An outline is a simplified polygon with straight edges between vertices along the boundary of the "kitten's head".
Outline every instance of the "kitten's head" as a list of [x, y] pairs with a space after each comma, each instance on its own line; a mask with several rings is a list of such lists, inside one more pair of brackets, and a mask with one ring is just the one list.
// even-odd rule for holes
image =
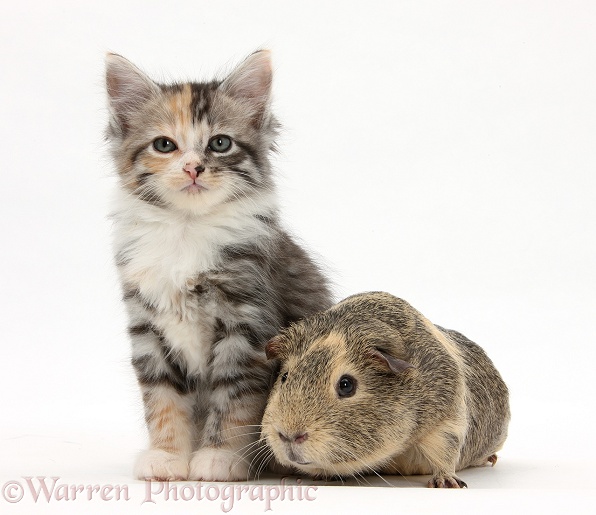
[[127, 191], [145, 201], [158, 206], [182, 209], [197, 213], [204, 213], [225, 202], [254, 195], [272, 188], [268, 155], [274, 146], [277, 124], [270, 112], [270, 98], [272, 75], [269, 51], [258, 51], [247, 58], [225, 80], [202, 83], [184, 83], [165, 85], [156, 83], [126, 59], [116, 54], [107, 54], [106, 82], [111, 116], [108, 132], [108, 136], [122, 185]]

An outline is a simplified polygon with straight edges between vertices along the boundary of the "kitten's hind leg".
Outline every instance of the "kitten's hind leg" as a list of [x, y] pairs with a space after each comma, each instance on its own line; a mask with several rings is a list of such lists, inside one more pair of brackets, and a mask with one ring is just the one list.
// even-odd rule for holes
[[163, 481], [174, 480], [184, 480], [188, 478], [192, 434], [191, 425], [192, 404], [191, 396], [178, 393], [174, 388], [165, 383], [153, 386], [142, 386], [145, 414], [150, 440], [150, 448], [139, 455], [134, 470], [135, 477], [139, 479]]

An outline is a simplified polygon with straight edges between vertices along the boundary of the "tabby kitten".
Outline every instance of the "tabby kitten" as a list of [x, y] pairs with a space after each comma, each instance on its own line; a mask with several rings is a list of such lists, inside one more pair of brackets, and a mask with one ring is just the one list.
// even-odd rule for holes
[[332, 305], [327, 282], [317, 266], [280, 226], [269, 155], [273, 148], [278, 125], [270, 110], [272, 71], [269, 51], [258, 51], [247, 58], [222, 82], [158, 84], [121, 56], [107, 55], [107, 89], [111, 116], [107, 136], [119, 176], [119, 188], [113, 212], [115, 254], [129, 318], [128, 332], [132, 341], [132, 362], [142, 393], [151, 447], [136, 460], [135, 477], [156, 480], [247, 480], [254, 455], [261, 419], [269, 390], [272, 371], [263, 346], [284, 325]]

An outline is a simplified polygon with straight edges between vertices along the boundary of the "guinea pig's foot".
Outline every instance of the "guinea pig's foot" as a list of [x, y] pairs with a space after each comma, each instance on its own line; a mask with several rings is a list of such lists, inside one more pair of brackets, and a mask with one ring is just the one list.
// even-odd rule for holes
[[487, 462], [490, 463], [493, 468], [498, 459], [498, 456], [495, 454], [493, 454], [487, 458]]
[[427, 487], [432, 488], [467, 488], [467, 484], [456, 476], [435, 476], [427, 483]]

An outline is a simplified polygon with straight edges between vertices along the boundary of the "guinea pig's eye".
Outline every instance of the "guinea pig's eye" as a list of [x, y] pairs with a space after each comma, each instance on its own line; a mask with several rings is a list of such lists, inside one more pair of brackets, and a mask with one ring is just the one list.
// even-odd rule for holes
[[153, 148], [161, 153], [168, 153], [172, 152], [178, 148], [174, 142], [169, 139], [164, 137], [160, 137], [153, 141]]
[[282, 385], [287, 379], [288, 374], [286, 371], [283, 375], [282, 373], [280, 380], [281, 378], [281, 380]]
[[356, 379], [348, 375], [343, 375], [340, 379], [337, 384], [337, 392], [340, 397], [350, 397], [354, 395], [356, 391], [357, 384]]

